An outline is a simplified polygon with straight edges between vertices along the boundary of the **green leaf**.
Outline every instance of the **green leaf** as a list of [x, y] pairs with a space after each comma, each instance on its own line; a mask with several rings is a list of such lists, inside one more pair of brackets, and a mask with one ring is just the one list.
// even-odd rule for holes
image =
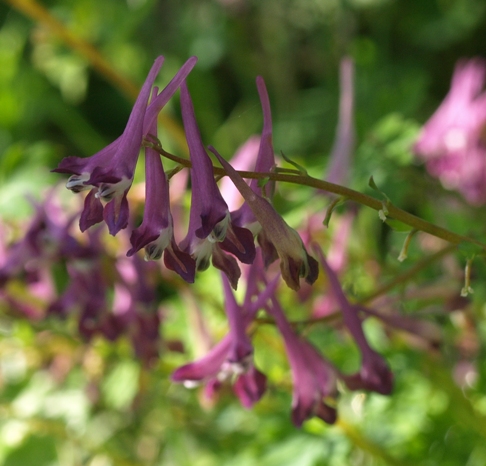
[[281, 155], [284, 159], [287, 162], [293, 166], [299, 171], [301, 175], [303, 175], [307, 176], [308, 174], [307, 170], [302, 166], [288, 158], [283, 152], [284, 151], [281, 151]]

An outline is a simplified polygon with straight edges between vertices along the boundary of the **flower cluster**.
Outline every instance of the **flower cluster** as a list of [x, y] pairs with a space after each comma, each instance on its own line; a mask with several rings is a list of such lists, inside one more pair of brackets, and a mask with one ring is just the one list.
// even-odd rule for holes
[[486, 200], [486, 95], [484, 88], [486, 82], [486, 61], [477, 58], [468, 60], [462, 60], [457, 63], [452, 79], [450, 90], [442, 103], [423, 128], [414, 148], [415, 152], [426, 162], [427, 169], [431, 175], [438, 178], [445, 188], [459, 191], [469, 203], [477, 205], [485, 204]]
[[[125, 334], [131, 342], [135, 353], [145, 364], [152, 364], [158, 356], [160, 341], [159, 326], [160, 320], [153, 281], [153, 272], [143, 260], [137, 257], [131, 259], [110, 255], [106, 250], [99, 227], [89, 230], [85, 238], [78, 238], [72, 233], [75, 216], [67, 217], [56, 201], [53, 190], [42, 204], [35, 203], [35, 214], [27, 227], [24, 238], [1, 251], [0, 258], [0, 298], [12, 309], [35, 321], [47, 318], [76, 319], [78, 332], [84, 341], [90, 341], [96, 336], [103, 336], [112, 341]], [[22, 280], [25, 284], [24, 289], [17, 286]]]
[[[336, 274], [319, 247], [314, 247], [317, 260], [308, 253], [313, 234], [302, 236], [284, 220], [273, 205], [274, 182], [268, 181], [262, 184], [256, 178], [247, 183], [236, 169], [211, 146], [204, 146], [186, 79], [196, 62], [196, 57], [190, 58], [162, 91], [153, 85], [163, 62], [163, 56], [155, 60], [131, 112], [126, 128], [121, 136], [102, 150], [88, 158], [68, 157], [61, 161], [55, 172], [70, 174], [66, 187], [76, 193], [88, 190], [79, 222], [81, 231], [87, 231], [87, 240], [81, 242], [69, 233], [74, 217], [61, 225], [52, 220], [55, 216], [46, 214], [51, 204], [40, 206], [23, 244], [13, 245], [0, 271], [0, 282], [5, 283], [16, 274], [28, 272], [41, 275], [45, 251], [49, 251], [51, 263], [62, 257], [70, 283], [49, 303], [48, 314], [66, 316], [77, 310], [80, 334], [88, 340], [98, 333], [112, 340], [123, 334], [128, 334], [138, 355], [147, 362], [157, 357], [160, 322], [154, 289], [146, 264], [137, 253], [144, 248], [146, 262], [163, 258], [164, 267], [175, 272], [187, 283], [194, 283], [197, 274], [212, 265], [221, 271], [225, 306], [229, 327], [228, 334], [201, 359], [178, 368], [171, 378], [186, 385], [205, 384], [207, 396], [213, 396], [223, 384], [229, 382], [245, 407], [252, 407], [266, 391], [266, 377], [255, 365], [251, 332], [259, 312], [265, 312], [282, 336], [293, 377], [292, 421], [298, 426], [314, 415], [329, 423], [335, 422], [339, 379], [350, 389], [364, 389], [388, 395], [392, 389], [392, 375], [384, 359], [368, 343], [361, 323], [366, 310], [351, 304], [345, 296]], [[362, 355], [361, 367], [355, 374], [346, 374], [325, 358], [316, 347], [296, 332], [283, 310], [279, 290], [281, 278], [292, 291], [301, 292], [302, 302], [310, 297], [300, 289], [304, 281], [309, 288], [318, 280], [319, 266], [325, 273], [334, 305], [342, 314], [343, 323]], [[175, 238], [181, 230], [180, 217], [173, 216], [174, 204], [170, 198], [169, 179], [164, 170], [161, 156], [164, 152], [157, 137], [157, 115], [179, 88], [183, 124], [190, 156], [191, 200], [186, 236], [182, 239]], [[110, 272], [106, 273], [107, 260], [100, 237], [100, 228], [90, 228], [104, 221], [111, 235], [122, 235], [134, 224], [127, 195], [132, 185], [136, 167], [142, 148], [145, 156], [145, 201], [141, 225], [129, 229], [130, 248], [125, 256], [112, 261]], [[272, 121], [269, 97], [263, 78], [257, 77], [256, 82], [263, 113], [263, 127], [259, 139], [251, 139], [239, 153], [247, 157], [242, 163], [262, 178], [271, 174], [276, 165], [272, 139]], [[347, 60], [343, 62], [343, 93], [336, 145], [332, 157], [330, 178], [343, 178], [350, 164], [353, 141], [352, 106], [352, 62]], [[206, 149], [215, 156], [244, 202], [236, 208], [222, 193], [215, 178], [215, 169]], [[233, 293], [242, 277], [247, 289], [240, 305]], [[38, 243], [47, 239], [56, 247], [52, 250]], [[110, 303], [106, 300], [109, 287], [114, 296]], [[278, 259], [280, 270], [271, 267]]]

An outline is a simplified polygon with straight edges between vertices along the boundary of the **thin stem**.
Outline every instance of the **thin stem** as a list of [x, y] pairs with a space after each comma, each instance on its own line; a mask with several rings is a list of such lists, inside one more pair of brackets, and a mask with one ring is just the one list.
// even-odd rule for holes
[[[308, 175], [302, 175], [296, 170], [289, 174], [278, 173], [272, 172], [266, 173], [243, 171], [237, 171], [243, 178], [258, 179], [267, 179], [274, 181], [286, 182], [310, 187], [342, 196], [378, 211], [383, 210], [383, 202], [371, 196], [359, 192], [346, 187], [315, 178]], [[405, 211], [395, 206], [390, 201], [387, 205], [387, 217], [393, 218], [411, 227], [416, 230], [425, 232], [456, 245], [463, 242], [468, 242], [486, 250], [486, 244], [469, 237], [457, 234], [420, 218]], [[187, 167], [191, 167], [191, 162], [187, 159], [173, 155], [161, 149], [160, 153], [164, 156], [178, 163]], [[223, 168], [217, 167], [213, 167], [213, 171], [216, 175], [223, 176], [227, 175]]]
[[[396, 276], [387, 283], [368, 295], [358, 300], [352, 304], [361, 305], [365, 305], [384, 295], [400, 284], [403, 284], [415, 277], [419, 272], [438, 260], [444, 257], [455, 250], [456, 246], [452, 244], [447, 246], [428, 257], [418, 262], [406, 271]], [[298, 326], [308, 325], [332, 321], [340, 317], [341, 317], [341, 309], [336, 309], [328, 314], [324, 317], [291, 322], [291, 325]], [[273, 319], [265, 318], [259, 318], [257, 320], [259, 324], [273, 324], [275, 323]]]

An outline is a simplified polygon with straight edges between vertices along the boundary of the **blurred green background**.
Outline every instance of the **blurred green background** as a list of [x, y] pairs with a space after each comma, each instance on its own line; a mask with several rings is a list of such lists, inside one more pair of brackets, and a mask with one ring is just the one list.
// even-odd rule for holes
[[[483, 235], [484, 209], [472, 209], [458, 196], [447, 192], [414, 161], [410, 148], [420, 128], [447, 93], [454, 64], [460, 57], [486, 56], [486, 2], [480, 0], [78, 0], [49, 1], [7, 0], [0, 2], [0, 216], [6, 225], [20, 225], [32, 212], [25, 193], [40, 197], [63, 177], [49, 172], [67, 155], [90, 156], [123, 132], [136, 93], [157, 54], [167, 58], [157, 82], [165, 85], [189, 56], [200, 57], [188, 80], [204, 141], [229, 158], [249, 136], [260, 131], [262, 118], [254, 77], [263, 75], [269, 91], [274, 121], [274, 147], [308, 168], [314, 176], [324, 176], [339, 114], [339, 61], [347, 54], [355, 60], [357, 146], [353, 163], [351, 187], [370, 193], [369, 176], [398, 206], [462, 234]], [[141, 367], [126, 341], [82, 343], [71, 325], [52, 321], [28, 322], [0, 303], [0, 464], [7, 466], [251, 465], [274, 466], [416, 465], [479, 466], [486, 464], [486, 317], [481, 279], [486, 275], [485, 265], [477, 264], [475, 294], [467, 300], [457, 299], [462, 285], [460, 256], [451, 256], [418, 273], [413, 290], [398, 287], [391, 293], [392, 305], [409, 313], [417, 312], [441, 326], [443, 340], [440, 350], [408, 336], [388, 332], [372, 321], [366, 329], [374, 346], [387, 357], [397, 379], [392, 397], [344, 392], [340, 402], [340, 422], [332, 427], [311, 419], [298, 431], [290, 422], [291, 383], [280, 341], [272, 327], [263, 325], [256, 333], [257, 361], [270, 378], [269, 391], [251, 412], [243, 409], [228, 389], [215, 404], [205, 401], [200, 392], [169, 383], [170, 371], [196, 354], [194, 304], [176, 295], [164, 301], [165, 348], [160, 362], [150, 370]], [[404, 236], [390, 230], [365, 208], [358, 216], [350, 246], [350, 265], [342, 280], [348, 293], [363, 296], [439, 247], [423, 242], [412, 246], [406, 264], [396, 262]], [[208, 272], [197, 289], [216, 340], [225, 333], [220, 295], [209, 293], [216, 276]], [[177, 98], [166, 109], [159, 133], [165, 148], [185, 156]], [[310, 328], [309, 337], [337, 361], [357, 358], [348, 342], [333, 336], [323, 325]], [[284, 187], [279, 202], [290, 218], [298, 220], [310, 191]], [[297, 303], [286, 297], [292, 317], [302, 316]], [[171, 351], [171, 341], [183, 341], [187, 353]]]

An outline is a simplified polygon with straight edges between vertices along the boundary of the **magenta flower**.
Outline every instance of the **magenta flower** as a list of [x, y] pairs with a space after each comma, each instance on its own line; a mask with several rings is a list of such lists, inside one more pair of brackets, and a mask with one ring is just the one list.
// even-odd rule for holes
[[300, 287], [299, 278], [304, 277], [309, 284], [314, 283], [318, 275], [318, 262], [308, 254], [298, 233], [288, 225], [285, 221], [275, 210], [268, 200], [256, 193], [245, 182], [232, 166], [226, 161], [221, 156], [212, 146], [208, 147], [218, 159], [228, 175], [244, 198], [256, 219], [261, 226], [266, 238], [274, 247], [280, 259], [280, 266], [283, 279], [290, 288], [297, 291]]
[[99, 152], [88, 158], [68, 157], [62, 160], [55, 172], [71, 174], [66, 186], [74, 192], [78, 192], [90, 189], [90, 193], [86, 197], [83, 212], [80, 219], [80, 227], [83, 232], [91, 226], [105, 220], [112, 235], [116, 235], [120, 230], [126, 228], [128, 224], [129, 209], [127, 195], [132, 183], [135, 169], [144, 135], [151, 129], [157, 115], [177, 89], [182, 81], [191, 70], [196, 61], [195, 57], [190, 58], [165, 89], [153, 99], [151, 105], [147, 108], [148, 101], [154, 81], [162, 65], [164, 59], [161, 55], [156, 60], [149, 73], [131, 112], [126, 128], [121, 136]]
[[225, 272], [235, 289], [240, 273], [235, 260], [222, 251], [214, 252], [217, 247], [231, 253], [244, 263], [252, 263], [255, 256], [255, 248], [252, 234], [249, 230], [232, 225], [227, 205], [220, 193], [214, 178], [212, 163], [205, 150], [198, 127], [192, 102], [185, 80], [181, 85], [181, 107], [184, 126], [192, 164], [191, 173], [192, 192], [189, 225], [187, 236], [181, 243], [181, 249], [187, 251], [195, 258], [197, 270], [205, 270], [209, 265], [210, 258], [214, 254], [213, 264]]
[[328, 404], [330, 399], [337, 398], [337, 372], [330, 363], [325, 360], [310, 343], [296, 335], [287, 320], [284, 313], [275, 297], [273, 297], [271, 306], [266, 309], [272, 315], [283, 338], [292, 373], [293, 383], [292, 414], [292, 422], [299, 428], [306, 419], [316, 416], [328, 423], [333, 424], [337, 418], [336, 408]]
[[[69, 157], [62, 160], [58, 168], [53, 171], [72, 174], [67, 183], [67, 188], [77, 192], [93, 187], [85, 200], [85, 207], [80, 220], [80, 227], [82, 231], [104, 219], [108, 226], [110, 232], [113, 236], [128, 225], [128, 208], [127, 193], [132, 183], [142, 141], [144, 119], [148, 101], [154, 81], [162, 65], [164, 59], [161, 55], [156, 60], [150, 71], [131, 112], [127, 125], [121, 137], [99, 152], [88, 158]], [[107, 203], [103, 208], [101, 201]]]
[[345, 296], [337, 276], [327, 262], [320, 248], [316, 245], [314, 249], [322, 266], [327, 274], [330, 285], [331, 292], [340, 308], [343, 315], [344, 323], [353, 337], [361, 352], [362, 360], [360, 371], [356, 374], [350, 376], [340, 375], [344, 380], [350, 389], [356, 389], [360, 388], [377, 392], [381, 394], [388, 394], [392, 391], [393, 383], [393, 375], [387, 365], [383, 358], [370, 347], [363, 331], [361, 319], [358, 315], [358, 307], [352, 305]]
[[53, 263], [62, 259], [70, 259], [81, 258], [89, 255], [89, 251], [79, 243], [70, 233], [71, 228], [74, 218], [66, 218], [63, 214], [62, 209], [53, 202], [54, 191], [50, 191], [43, 203], [32, 201], [35, 212], [26, 229], [25, 236], [21, 239], [8, 247], [2, 255], [0, 266], [0, 288], [9, 280], [23, 274], [28, 282], [35, 282], [39, 271], [47, 268]]
[[346, 184], [349, 180], [352, 153], [354, 148], [355, 132], [353, 120], [354, 96], [354, 85], [353, 81], [354, 75], [354, 64], [352, 59], [348, 57], [341, 60], [340, 67], [340, 94], [339, 117], [335, 141], [331, 153], [329, 165], [327, 169], [326, 180], [332, 183], [339, 184]]
[[426, 162], [426, 166], [431, 175], [438, 178], [446, 188], [458, 190], [471, 204], [481, 204], [486, 202], [486, 144], [484, 140], [484, 133], [486, 125], [486, 94], [483, 90], [486, 80], [486, 61], [477, 58], [469, 60], [462, 60], [457, 63], [452, 79], [450, 90], [442, 103], [422, 129], [419, 138], [414, 146], [414, 151]]
[[243, 405], [248, 408], [260, 399], [266, 388], [266, 377], [253, 365], [253, 347], [246, 331], [256, 313], [275, 292], [278, 281], [274, 279], [262, 292], [257, 293], [256, 284], [261, 276], [257, 269], [261, 267], [261, 260], [256, 260], [249, 269], [245, 299], [242, 305], [238, 305], [231, 289], [229, 281], [223, 275], [223, 283], [225, 298], [225, 307], [227, 314], [230, 328], [229, 333], [204, 356], [198, 360], [180, 367], [172, 374], [172, 381], [181, 382], [189, 387], [205, 383], [207, 396], [211, 397], [224, 381], [233, 379], [233, 388]]
[[[145, 182], [146, 194], [143, 221], [141, 225], [131, 233], [130, 241], [133, 247], [127, 252], [127, 256], [131, 256], [141, 249], [145, 247], [145, 260], [159, 260], [164, 253], [164, 262], [166, 267], [176, 272], [185, 280], [190, 283], [194, 283], [195, 267], [195, 262], [188, 253], [181, 251], [174, 240], [173, 221], [170, 209], [169, 184], [162, 163], [160, 155], [153, 147], [145, 147]], [[157, 124], [154, 120], [150, 129], [150, 135], [157, 138]]]
[[[254, 169], [255, 172], [266, 173], [272, 171], [275, 166], [275, 159], [272, 138], [272, 120], [270, 103], [268, 93], [263, 78], [259, 75], [256, 79], [256, 83], [262, 108], [263, 118], [263, 125], [258, 152]], [[231, 216], [233, 223], [239, 226], [249, 228], [257, 238], [263, 253], [265, 266], [268, 266], [278, 258], [278, 254], [270, 238], [267, 238], [266, 233], [261, 227], [248, 203], [246, 201], [238, 210], [231, 212]], [[274, 187], [274, 182], [268, 182], [265, 186], [264, 190], [259, 186], [257, 179], [252, 179], [249, 184], [250, 188], [257, 194], [265, 197], [270, 200], [273, 195]]]

